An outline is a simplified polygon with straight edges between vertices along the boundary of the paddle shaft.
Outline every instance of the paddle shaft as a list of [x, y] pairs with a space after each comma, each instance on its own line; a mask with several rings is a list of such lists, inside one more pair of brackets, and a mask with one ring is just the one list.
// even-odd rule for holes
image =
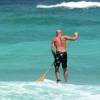
[[45, 77], [47, 74], [51, 69], [54, 64], [53, 62], [52, 64], [47, 70], [44, 74]]

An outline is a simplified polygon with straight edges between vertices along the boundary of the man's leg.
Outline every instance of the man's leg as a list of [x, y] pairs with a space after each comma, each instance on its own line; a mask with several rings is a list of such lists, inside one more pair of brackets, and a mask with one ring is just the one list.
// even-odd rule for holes
[[58, 72], [54, 73], [56, 74], [56, 80], [57, 82], [60, 81], [60, 73]]
[[63, 74], [65, 82], [67, 82], [68, 76], [68, 72], [67, 68], [63, 68]]
[[56, 81], [59, 82], [60, 80], [60, 74], [59, 70], [60, 62], [60, 56], [58, 52], [55, 57], [55, 61], [54, 66], [55, 64], [55, 71]]
[[67, 63], [67, 53], [66, 51], [63, 55], [62, 62], [63, 74], [65, 82], [67, 82], [68, 76]]
[[57, 66], [55, 66], [55, 71], [56, 81], [59, 82], [60, 80], [60, 75], [59, 68], [60, 64]]

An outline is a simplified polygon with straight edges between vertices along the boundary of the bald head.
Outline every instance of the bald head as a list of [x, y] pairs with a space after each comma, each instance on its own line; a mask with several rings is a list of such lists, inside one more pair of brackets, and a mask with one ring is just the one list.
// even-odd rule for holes
[[62, 35], [62, 31], [59, 29], [57, 29], [56, 32], [56, 36], [61, 36]]

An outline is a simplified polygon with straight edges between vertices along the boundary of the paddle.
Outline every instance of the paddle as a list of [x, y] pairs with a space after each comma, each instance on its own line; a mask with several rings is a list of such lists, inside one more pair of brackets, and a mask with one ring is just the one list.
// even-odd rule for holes
[[49, 68], [42, 74], [40, 76], [37, 80], [38, 81], [43, 82], [46, 77], [47, 73], [51, 70], [53, 65], [54, 65], [54, 61]]

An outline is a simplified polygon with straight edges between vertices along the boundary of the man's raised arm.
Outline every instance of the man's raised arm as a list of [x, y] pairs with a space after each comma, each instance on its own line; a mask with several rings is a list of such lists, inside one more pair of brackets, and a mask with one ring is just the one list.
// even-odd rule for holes
[[73, 41], [78, 39], [78, 32], [75, 32], [73, 37], [68, 36], [64, 36], [66, 40], [70, 40]]

